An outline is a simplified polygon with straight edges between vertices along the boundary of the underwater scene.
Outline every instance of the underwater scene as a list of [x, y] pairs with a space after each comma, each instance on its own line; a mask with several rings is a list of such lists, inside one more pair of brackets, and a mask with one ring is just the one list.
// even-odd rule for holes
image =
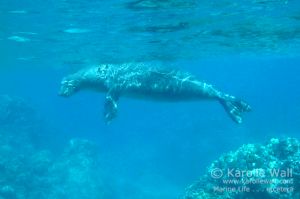
[[0, 0], [0, 199], [257, 199], [300, 199], [300, 2], [295, 0], [87, 0]]

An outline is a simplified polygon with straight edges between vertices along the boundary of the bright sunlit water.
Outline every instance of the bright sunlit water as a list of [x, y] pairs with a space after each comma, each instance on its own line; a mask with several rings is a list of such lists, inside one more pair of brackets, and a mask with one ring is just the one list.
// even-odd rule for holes
[[[150, 199], [169, 199], [177, 197], [184, 192], [185, 187], [197, 179], [211, 162], [225, 152], [235, 149], [245, 143], [262, 143], [273, 137], [299, 137], [300, 121], [300, 4], [297, 0], [223, 0], [219, 1], [173, 0], [158, 1], [154, 0], [113, 0], [109, 1], [59, 0], [32, 1], [2, 0], [0, 6], [0, 93], [23, 98], [32, 106], [48, 128], [47, 132], [42, 132], [38, 141], [40, 147], [59, 153], [71, 138], [91, 139], [97, 146], [105, 183], [114, 194], [113, 198]], [[244, 115], [244, 123], [240, 125], [233, 123], [218, 103], [210, 102], [188, 102], [174, 103], [152, 102], [121, 98], [118, 118], [109, 125], [105, 125], [102, 115], [105, 93], [82, 92], [69, 99], [62, 98], [57, 95], [62, 77], [81, 68], [94, 64], [137, 62], [159, 62], [168, 67], [178, 68], [192, 73], [222, 90], [246, 100], [253, 108], [252, 112]]]

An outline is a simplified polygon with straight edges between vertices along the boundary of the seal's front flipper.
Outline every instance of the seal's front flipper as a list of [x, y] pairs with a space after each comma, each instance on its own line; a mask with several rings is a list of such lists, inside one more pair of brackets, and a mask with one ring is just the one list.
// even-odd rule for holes
[[232, 96], [226, 95], [225, 96], [219, 99], [219, 100], [231, 118], [231, 119], [237, 123], [242, 123], [242, 113], [251, 111], [251, 107], [247, 103]]
[[109, 124], [117, 115], [118, 104], [117, 103], [119, 97], [118, 97], [117, 93], [110, 91], [109, 91], [107, 95], [105, 100], [104, 111], [104, 118], [106, 123]]

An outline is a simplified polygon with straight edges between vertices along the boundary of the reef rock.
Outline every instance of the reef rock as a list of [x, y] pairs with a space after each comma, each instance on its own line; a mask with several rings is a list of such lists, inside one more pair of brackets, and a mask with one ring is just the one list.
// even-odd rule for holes
[[69, 144], [62, 156], [54, 163], [49, 172], [54, 175], [52, 175], [52, 184], [57, 185], [52, 188], [51, 198], [93, 199], [97, 199], [104, 198], [104, 194], [105, 192], [103, 186], [97, 153], [96, 147], [89, 140], [71, 139]]
[[48, 149], [42, 148], [44, 145], [36, 147], [36, 143], [40, 141], [36, 139], [39, 134], [49, 134], [48, 130], [42, 126], [41, 121], [33, 109], [24, 100], [4, 95], [0, 95], [0, 190], [0, 199], [56, 199], [60, 198], [83, 199], [94, 199], [109, 198], [107, 188], [103, 188], [101, 168], [98, 159], [98, 151], [93, 143], [87, 140], [75, 139], [70, 140], [68, 145], [62, 153], [59, 152], [55, 153]]
[[1, 126], [5, 125], [18, 124], [24, 124], [30, 122], [28, 121], [32, 121], [35, 116], [35, 114], [34, 109], [27, 104], [23, 99], [6, 95], [0, 95], [0, 124]]
[[281, 198], [296, 199], [300, 198], [300, 153], [299, 149], [300, 145], [299, 140], [291, 138], [283, 139], [282, 140], [273, 138], [266, 145], [256, 144], [248, 144], [241, 147], [236, 151], [222, 155], [218, 160], [214, 161], [208, 169], [205, 175], [201, 177], [199, 181], [189, 186], [186, 191], [185, 195], [183, 199], [238, 199], [242, 198], [253, 199], [261, 198], [266, 199], [276, 199]]
[[9, 143], [11, 145], [15, 148], [19, 148], [21, 152], [28, 149], [24, 149], [32, 146], [29, 145], [32, 145], [38, 144], [41, 139], [41, 135], [45, 134], [45, 129], [42, 128], [42, 121], [35, 111], [34, 108], [29, 105], [26, 101], [22, 99], [17, 97], [13, 97], [6, 95], [0, 95], [0, 144], [5, 146], [5, 143]]

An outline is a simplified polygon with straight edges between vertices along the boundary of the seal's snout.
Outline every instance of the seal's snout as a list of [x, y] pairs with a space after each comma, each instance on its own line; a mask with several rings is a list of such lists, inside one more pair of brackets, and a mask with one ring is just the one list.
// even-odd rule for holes
[[63, 97], [67, 97], [66, 92], [65, 92], [61, 89], [58, 93], [58, 95]]
[[62, 81], [61, 84], [60, 91], [59, 89], [58, 95], [64, 97], [68, 97], [69, 96], [68, 92], [69, 93], [68, 89], [69, 90], [67, 85], [65, 81]]
[[74, 81], [63, 80], [61, 83], [60, 91], [59, 91], [58, 95], [64, 97], [68, 97], [72, 95], [76, 90], [76, 87]]

